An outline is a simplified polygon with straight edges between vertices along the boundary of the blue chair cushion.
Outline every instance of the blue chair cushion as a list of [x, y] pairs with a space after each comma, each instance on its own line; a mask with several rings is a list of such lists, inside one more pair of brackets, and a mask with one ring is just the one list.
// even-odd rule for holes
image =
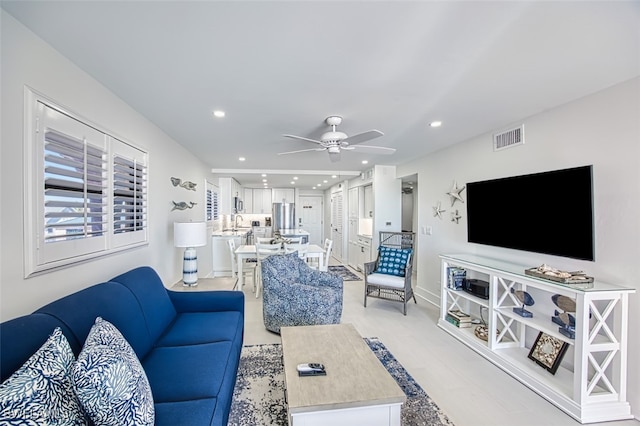
[[0, 424], [7, 425], [65, 425], [74, 426], [89, 425], [74, 391], [70, 375], [71, 366], [75, 362], [75, 357], [69, 344], [62, 332], [61, 328], [57, 327], [43, 345], [17, 370], [5, 382], [0, 385]]
[[405, 269], [412, 253], [412, 248], [403, 248], [405, 249], [381, 246], [379, 249], [379, 256], [377, 268], [374, 272], [384, 274], [402, 277], [405, 277]]
[[153, 426], [155, 419], [154, 404], [150, 386], [145, 373], [134, 351], [115, 326], [98, 316], [88, 336], [77, 362], [72, 368], [72, 378], [76, 392], [84, 409], [95, 424], [119, 426], [124, 424]]

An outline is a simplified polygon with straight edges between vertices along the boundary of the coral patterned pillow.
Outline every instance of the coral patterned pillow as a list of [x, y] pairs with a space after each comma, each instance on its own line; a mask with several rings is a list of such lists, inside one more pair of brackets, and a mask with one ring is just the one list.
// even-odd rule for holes
[[70, 370], [75, 358], [71, 348], [61, 329], [57, 327], [43, 345], [12, 375], [5, 382], [0, 385], [0, 425], [61, 425], [78, 426], [89, 425], [74, 392], [70, 376]]
[[87, 338], [76, 363], [72, 369], [72, 379], [76, 393], [83, 407], [93, 422], [100, 425], [153, 425], [155, 418], [153, 398], [147, 377], [133, 349], [114, 325], [98, 317]]

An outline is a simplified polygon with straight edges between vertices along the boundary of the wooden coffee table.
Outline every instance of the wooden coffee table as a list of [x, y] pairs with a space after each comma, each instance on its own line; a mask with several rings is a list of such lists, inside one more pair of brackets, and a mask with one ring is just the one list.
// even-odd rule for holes
[[[406, 400], [406, 396], [392, 377], [351, 324], [287, 327], [281, 328], [281, 333], [289, 423], [292, 426], [390, 425], [401, 426], [400, 414], [401, 406]], [[324, 364], [327, 372], [326, 376], [299, 377], [296, 368], [298, 364], [316, 362]]]

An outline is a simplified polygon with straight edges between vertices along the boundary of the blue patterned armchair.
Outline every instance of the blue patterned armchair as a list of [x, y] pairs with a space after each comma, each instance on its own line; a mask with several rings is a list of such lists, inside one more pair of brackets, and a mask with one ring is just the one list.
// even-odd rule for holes
[[290, 254], [270, 256], [262, 261], [263, 299], [263, 316], [265, 327], [272, 332], [279, 333], [282, 326], [292, 326], [334, 324], [340, 323], [343, 304], [343, 279], [330, 273], [311, 269], [295, 252]]

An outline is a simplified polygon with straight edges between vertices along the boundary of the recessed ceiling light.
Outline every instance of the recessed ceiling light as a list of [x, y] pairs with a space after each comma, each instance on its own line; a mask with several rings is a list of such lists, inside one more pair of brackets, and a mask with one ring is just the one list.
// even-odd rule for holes
[[323, 183], [328, 183], [328, 181], [327, 180], [323, 180]]
[[263, 173], [263, 174], [260, 176], [265, 177], [268, 175]]
[[368, 160], [364, 160], [363, 159], [362, 164], [368, 164]]
[[442, 122], [440, 121], [434, 121], [430, 123], [430, 127], [440, 127], [442, 124]]
[[244, 157], [239, 157], [239, 161], [244, 161], [247, 159]]
[[214, 116], [218, 118], [222, 118], [225, 117], [226, 113], [224, 111], [220, 110], [214, 110], [213, 113]]
[[323, 185], [319, 183], [315, 186], [319, 186], [318, 187]]
[[267, 179], [262, 179], [262, 182], [266, 184], [267, 183]]
[[337, 175], [332, 175], [332, 178], [335, 178], [333, 179], [337, 178]]
[[294, 180], [298, 180], [298, 177], [296, 176], [293, 177]]
[[291, 181], [290, 184], [294, 185], [295, 183], [295, 181]]

